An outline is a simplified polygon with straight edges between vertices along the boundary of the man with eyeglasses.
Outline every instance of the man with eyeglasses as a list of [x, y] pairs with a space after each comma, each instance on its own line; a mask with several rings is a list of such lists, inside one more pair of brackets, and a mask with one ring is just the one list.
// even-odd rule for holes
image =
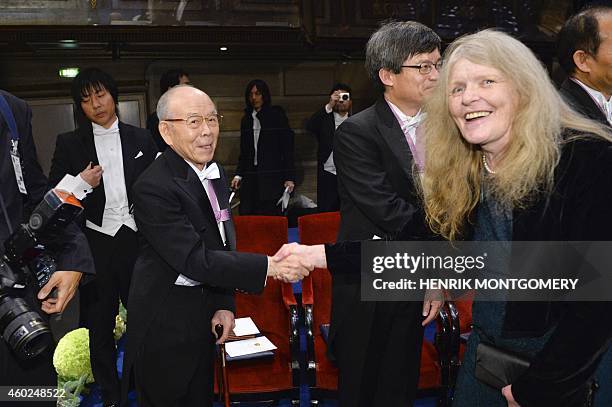
[[[365, 67], [376, 86], [383, 91], [383, 96], [371, 107], [350, 117], [338, 127], [334, 140], [334, 157], [338, 178], [338, 188], [341, 206], [341, 219], [338, 241], [365, 240], [374, 238], [395, 239], [398, 235], [420, 237], [428, 235], [413, 179], [413, 167], [422, 168], [423, 152], [418, 126], [423, 116], [422, 107], [425, 99], [436, 84], [441, 56], [439, 51], [441, 40], [435, 32], [419, 22], [389, 22], [373, 34], [367, 43]], [[360, 272], [334, 274], [330, 336], [330, 350], [339, 367], [339, 406], [410, 406], [415, 398], [424, 325], [436, 317], [441, 301], [407, 302], [361, 302], [360, 297]]]
[[119, 300], [127, 307], [128, 294], [132, 272], [139, 248], [137, 230], [132, 211], [131, 186], [147, 166], [155, 159], [157, 149], [149, 132], [121, 122], [117, 115], [118, 91], [113, 77], [94, 67], [80, 72], [72, 82], [71, 91], [77, 113], [79, 127], [75, 130], [58, 136], [49, 176], [50, 185], [54, 186], [67, 174], [78, 176], [87, 195], [82, 201], [85, 211], [85, 233], [93, 255], [97, 279], [80, 287], [80, 324], [90, 329], [90, 348], [92, 369], [95, 380], [101, 387], [104, 406], [120, 405], [120, 385], [116, 367], [116, 347], [113, 333]]
[[212, 407], [215, 325], [223, 325], [223, 332], [217, 343], [225, 342], [234, 324], [234, 289], [257, 293], [263, 290], [267, 276], [295, 283], [313, 268], [294, 257], [279, 263], [264, 255], [235, 252], [235, 234], [229, 206], [229, 194], [225, 172], [213, 159], [219, 135], [220, 117], [210, 97], [200, 90], [190, 86], [178, 85], [162, 95], [157, 106], [160, 133], [169, 147], [142, 175], [134, 186], [135, 218], [144, 243], [134, 271], [129, 300], [130, 307], [123, 382], [125, 395], [133, 376], [139, 407], [157, 406]]

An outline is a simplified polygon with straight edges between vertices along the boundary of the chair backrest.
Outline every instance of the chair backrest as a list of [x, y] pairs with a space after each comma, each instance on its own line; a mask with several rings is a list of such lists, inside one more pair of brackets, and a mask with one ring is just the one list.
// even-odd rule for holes
[[[234, 218], [237, 251], [264, 254], [272, 256], [279, 250], [282, 245], [288, 243], [288, 223], [286, 217], [276, 216], [236, 216]], [[236, 317], [251, 316], [258, 326], [276, 326], [282, 321], [282, 329], [289, 325], [285, 323], [287, 318], [286, 310], [278, 306], [278, 294], [280, 289], [285, 307], [296, 304], [291, 285], [280, 282], [269, 277], [262, 295], [255, 296], [236, 293]]]
[[[320, 324], [329, 323], [331, 312], [331, 275], [327, 269], [317, 269], [302, 281], [302, 302], [313, 306], [314, 329], [319, 329]], [[300, 243], [310, 245], [328, 243], [334, 243], [337, 237], [340, 221], [340, 212], [327, 212], [325, 213], [301, 216], [298, 220], [298, 230]]]

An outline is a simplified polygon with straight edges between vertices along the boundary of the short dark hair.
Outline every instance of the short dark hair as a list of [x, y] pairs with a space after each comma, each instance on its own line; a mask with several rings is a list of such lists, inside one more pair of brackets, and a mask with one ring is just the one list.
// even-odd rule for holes
[[380, 89], [384, 89], [384, 84], [379, 80], [378, 71], [383, 68], [399, 74], [402, 65], [406, 59], [418, 54], [425, 53], [429, 53], [441, 48], [441, 39], [432, 29], [418, 22], [412, 21], [401, 21], [403, 22], [391, 21], [383, 24], [370, 38], [366, 46], [366, 54], [365, 67], [371, 79]]
[[271, 96], [269, 88], [265, 81], [258, 79], [254, 79], [247, 84], [245, 91], [245, 105], [247, 110], [252, 110], [252, 106], [250, 100], [250, 92], [253, 87], [254, 86], [260, 91], [263, 97], [263, 105], [266, 106], [271, 104]]
[[118, 90], [114, 79], [107, 73], [97, 68], [88, 68], [80, 72], [73, 80], [71, 86], [71, 95], [75, 104], [76, 108], [79, 113], [84, 114], [81, 107], [81, 103], [84, 98], [88, 96], [91, 91], [97, 92], [103, 88], [110, 93], [116, 106], [118, 103]]
[[166, 92], [170, 88], [176, 86], [180, 83], [180, 78], [184, 76], [189, 76], [189, 74], [181, 68], [176, 69], [168, 70], [160, 77], [160, 83], [159, 81], [160, 89], [160, 93], [162, 94]]
[[591, 55], [596, 55], [602, 40], [599, 30], [599, 25], [597, 17], [612, 12], [612, 7], [606, 6], [596, 6], [588, 8], [569, 18], [558, 33], [557, 42], [557, 49], [559, 64], [568, 75], [574, 74], [576, 70], [576, 66], [574, 62], [573, 56], [576, 51], [582, 50]]
[[344, 83], [339, 82], [335, 84], [334, 85], [329, 93], [330, 95], [334, 93], [335, 91], [340, 90], [344, 90], [348, 92], [348, 93], [352, 93], [350, 86]]

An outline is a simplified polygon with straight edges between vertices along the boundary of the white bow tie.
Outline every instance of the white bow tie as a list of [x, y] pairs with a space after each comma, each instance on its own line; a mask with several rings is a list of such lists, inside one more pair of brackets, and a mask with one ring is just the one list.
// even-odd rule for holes
[[423, 118], [424, 115], [419, 111], [414, 117], [411, 117], [403, 122], [401, 126], [405, 129], [408, 129], [412, 127], [417, 127], [420, 122]]
[[207, 166], [203, 172], [201, 174], [201, 180], [207, 179], [211, 180], [212, 179], [216, 179], [220, 178], [220, 174], [219, 169], [216, 163], [212, 163], [211, 165]]

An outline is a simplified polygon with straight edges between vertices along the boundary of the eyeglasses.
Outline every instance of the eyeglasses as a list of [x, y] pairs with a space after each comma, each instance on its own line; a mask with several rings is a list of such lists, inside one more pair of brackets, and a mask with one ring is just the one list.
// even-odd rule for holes
[[220, 124], [223, 117], [222, 115], [215, 113], [206, 117], [199, 115], [194, 115], [190, 116], [185, 119], [178, 118], [172, 119], [165, 119], [162, 121], [176, 122], [180, 121], [184, 122], [190, 129], [197, 129], [201, 127], [204, 121], [206, 121], [207, 126], [211, 128], [217, 128]]
[[429, 62], [425, 62], [417, 65], [403, 65], [400, 67], [405, 68], [409, 68], [418, 69], [420, 74], [425, 75], [426, 75], [432, 72], [433, 68], [435, 68], [439, 72], [442, 67], [442, 61], [440, 61], [434, 64]]

